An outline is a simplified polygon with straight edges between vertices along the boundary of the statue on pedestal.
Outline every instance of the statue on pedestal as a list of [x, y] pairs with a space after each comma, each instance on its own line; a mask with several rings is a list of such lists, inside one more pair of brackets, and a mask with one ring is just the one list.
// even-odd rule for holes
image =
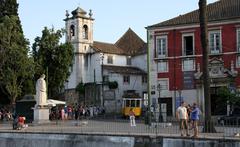
[[46, 105], [47, 105], [47, 92], [46, 83], [44, 77], [45, 79], [45, 75], [43, 73], [40, 78], [37, 80], [36, 87], [36, 106], [38, 107], [42, 107]]

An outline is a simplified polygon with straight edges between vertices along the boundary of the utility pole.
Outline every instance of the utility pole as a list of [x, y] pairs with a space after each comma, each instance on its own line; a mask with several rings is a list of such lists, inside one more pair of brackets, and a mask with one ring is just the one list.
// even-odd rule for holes
[[151, 113], [151, 83], [150, 78], [151, 80], [150, 75], [151, 75], [150, 72], [151, 70], [150, 65], [151, 57], [150, 59], [150, 54], [149, 39], [149, 32], [147, 29], [147, 47], [148, 45], [147, 52], [147, 65], [148, 69], [147, 67], [148, 73], [147, 77], [148, 79], [148, 86], [147, 84], [148, 90], [147, 89], [148, 93], [148, 106], [147, 117], [144, 119], [147, 119], [147, 123], [151, 126], [151, 118], [152, 120]]
[[46, 83], [47, 95], [47, 99], [49, 99], [49, 88], [48, 90], [49, 86], [49, 78], [48, 69], [48, 65], [46, 68]]
[[184, 101], [183, 100], [181, 94], [182, 92], [180, 88], [178, 91], [179, 95], [180, 103]]
[[159, 94], [159, 102], [158, 100], [159, 104], [159, 110], [160, 108], [159, 113], [160, 113], [159, 117], [159, 119], [160, 117], [159, 122], [163, 122], [162, 112], [161, 107], [161, 94], [160, 96], [161, 91], [161, 87], [160, 82], [157, 87]]
[[95, 68], [94, 71], [94, 105], [96, 105], [96, 77]]
[[101, 89], [102, 97], [101, 95], [102, 99], [102, 105], [104, 108], [104, 102], [105, 104], [104, 97], [104, 82], [103, 69], [103, 63], [104, 57], [104, 53], [100, 53], [101, 63], [101, 72], [102, 82]]

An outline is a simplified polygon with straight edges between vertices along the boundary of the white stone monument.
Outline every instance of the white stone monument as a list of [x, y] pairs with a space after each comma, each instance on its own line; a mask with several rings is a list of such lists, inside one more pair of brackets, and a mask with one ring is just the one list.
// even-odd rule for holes
[[39, 124], [43, 123], [47, 123], [50, 122], [49, 119], [49, 108], [47, 104], [47, 92], [46, 83], [44, 79], [45, 77], [44, 73], [37, 81], [36, 86], [36, 94], [35, 101], [36, 99], [36, 104], [34, 108], [34, 119], [33, 123]]

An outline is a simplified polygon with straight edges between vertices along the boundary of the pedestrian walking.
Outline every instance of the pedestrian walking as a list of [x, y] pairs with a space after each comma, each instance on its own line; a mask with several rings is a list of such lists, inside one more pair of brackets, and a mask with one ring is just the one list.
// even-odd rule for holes
[[201, 112], [196, 103], [194, 103], [193, 106], [193, 110], [191, 112], [191, 118], [193, 122], [194, 135], [193, 136], [194, 138], [198, 137], [199, 133], [198, 129], [198, 125], [200, 112]]
[[64, 108], [61, 108], [61, 120], [64, 120], [65, 116], [63, 115], [65, 115]]
[[135, 119], [135, 115], [132, 107], [129, 112], [130, 124], [131, 127], [136, 126]]
[[176, 111], [176, 117], [179, 122], [180, 132], [181, 130], [181, 136], [184, 136], [184, 129], [186, 132], [186, 136], [190, 136], [188, 130], [188, 124], [187, 120], [188, 122], [188, 117], [187, 110], [185, 106], [185, 103], [183, 102], [181, 102], [181, 106], [178, 107]]
[[193, 122], [192, 117], [192, 113], [191, 113], [193, 108], [189, 103], [186, 108], [187, 108], [188, 120], [189, 127], [188, 125], [189, 130], [192, 130], [193, 128]]

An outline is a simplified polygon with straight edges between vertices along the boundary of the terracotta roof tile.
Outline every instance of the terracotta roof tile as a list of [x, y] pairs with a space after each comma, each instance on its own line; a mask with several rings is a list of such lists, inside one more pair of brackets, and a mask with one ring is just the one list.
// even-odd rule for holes
[[94, 41], [92, 48], [93, 48], [97, 51], [106, 53], [115, 54], [128, 55], [133, 56], [146, 53], [147, 51], [147, 44], [133, 31], [129, 28], [127, 32], [114, 44], [102, 42]]
[[95, 41], [94, 42], [92, 47], [97, 51], [105, 53], [116, 54], [124, 54], [122, 55], [126, 54], [125, 51], [118, 47], [113, 44], [101, 42]]
[[[220, 0], [216, 2], [209, 4], [207, 7], [208, 22], [212, 22], [216, 21], [227, 20], [233, 19], [240, 18], [240, 0]], [[199, 10], [196, 10], [191, 12], [174, 18], [157, 24], [149, 26], [146, 28], [157, 27], [161, 27], [174, 26], [181, 25], [194, 24], [199, 23]]]
[[115, 45], [123, 49], [128, 55], [132, 55], [146, 53], [147, 49], [146, 43], [130, 28], [129, 28], [127, 32], [115, 43]]
[[136, 67], [126, 66], [119, 66], [107, 65], [103, 65], [104, 70], [108, 70], [113, 73], [126, 74], [130, 74], [141, 75], [145, 75], [148, 74], [144, 71]]

